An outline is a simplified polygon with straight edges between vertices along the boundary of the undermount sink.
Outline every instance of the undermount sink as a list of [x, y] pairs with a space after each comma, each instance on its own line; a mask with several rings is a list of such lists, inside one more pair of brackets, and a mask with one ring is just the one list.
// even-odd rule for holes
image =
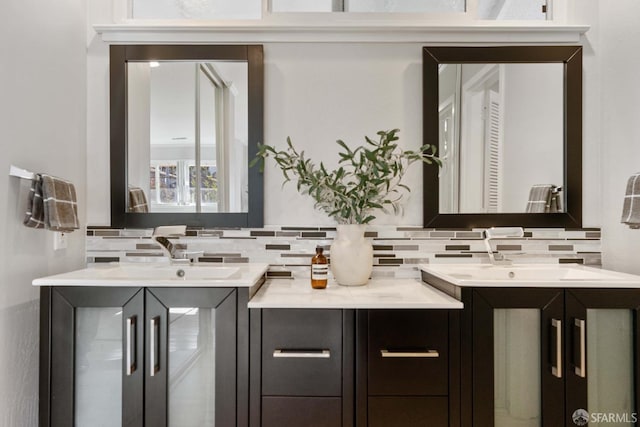
[[109, 269], [99, 270], [100, 276], [106, 279], [112, 279], [117, 280], [121, 279], [159, 281], [169, 280], [174, 281], [203, 280], [218, 280], [227, 279], [239, 271], [238, 267], [198, 265], [173, 265], [169, 266], [163, 265], [158, 266], [148, 265], [141, 266], [131, 265], [120, 265]]
[[507, 287], [520, 286], [543, 287], [616, 287], [629, 288], [640, 287], [640, 276], [572, 264], [525, 264], [503, 265], [473, 264], [444, 264], [440, 265], [421, 265], [421, 270], [454, 285], [464, 287], [473, 286], [492, 287]]

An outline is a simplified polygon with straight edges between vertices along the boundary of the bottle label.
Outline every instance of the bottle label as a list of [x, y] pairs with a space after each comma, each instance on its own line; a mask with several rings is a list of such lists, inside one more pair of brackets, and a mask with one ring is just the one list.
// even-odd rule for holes
[[328, 278], [328, 265], [326, 264], [312, 264], [311, 269], [311, 279], [314, 280], [327, 280]]

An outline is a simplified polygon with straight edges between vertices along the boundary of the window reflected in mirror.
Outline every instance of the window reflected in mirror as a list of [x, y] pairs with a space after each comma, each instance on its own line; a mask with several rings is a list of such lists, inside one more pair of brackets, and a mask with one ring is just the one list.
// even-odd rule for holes
[[448, 63], [438, 65], [439, 127], [439, 146], [443, 165], [439, 179], [439, 213], [555, 213], [563, 211], [564, 201], [564, 67], [562, 63]]
[[127, 141], [127, 183], [130, 191], [142, 192], [147, 206], [146, 210], [139, 208], [141, 202], [134, 197], [129, 197], [128, 211], [157, 213], [248, 212], [248, 67], [246, 62], [220, 61], [128, 61], [127, 66], [127, 110], [128, 114]]

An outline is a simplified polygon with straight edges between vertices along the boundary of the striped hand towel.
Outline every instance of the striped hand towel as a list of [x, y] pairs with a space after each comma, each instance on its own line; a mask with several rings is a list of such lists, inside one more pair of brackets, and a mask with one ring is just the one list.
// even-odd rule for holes
[[23, 222], [25, 226], [32, 228], [45, 228], [44, 217], [44, 205], [42, 195], [42, 184], [41, 175], [37, 174], [33, 178], [29, 195], [27, 211]]
[[24, 224], [29, 227], [36, 228], [45, 228], [53, 231], [66, 232], [70, 232], [79, 228], [76, 194], [74, 185], [67, 181], [53, 176], [42, 174], [37, 174], [32, 183], [32, 187], [29, 198], [29, 203], [27, 213], [25, 217]]
[[640, 172], [633, 175], [628, 179], [624, 201], [621, 222], [628, 225], [632, 229], [640, 229]]
[[42, 174], [42, 185], [44, 204], [44, 217], [45, 227], [54, 231], [69, 232], [79, 228], [76, 194], [74, 185], [70, 182], [53, 176]]
[[549, 212], [551, 196], [553, 187], [553, 185], [549, 184], [541, 184], [537, 185], [533, 185], [530, 190], [529, 197], [526, 208], [526, 213], [542, 213]]
[[129, 187], [129, 211], [139, 213], [148, 213], [148, 206], [147, 199], [145, 193], [143, 189], [139, 187], [135, 187], [131, 186], [133, 187]]

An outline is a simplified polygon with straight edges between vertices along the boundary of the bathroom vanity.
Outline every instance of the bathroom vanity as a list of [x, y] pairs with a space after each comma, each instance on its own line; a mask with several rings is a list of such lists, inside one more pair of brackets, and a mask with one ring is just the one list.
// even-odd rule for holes
[[331, 282], [325, 291], [313, 291], [306, 280], [268, 280], [249, 303], [251, 314], [251, 425], [267, 427], [288, 425], [329, 427], [338, 426], [367, 426], [450, 425], [448, 420], [457, 420], [459, 404], [457, 390], [458, 340], [456, 332], [462, 304], [457, 300], [414, 279], [373, 279], [364, 287], [343, 287]]
[[85, 426], [108, 425], [139, 426], [196, 426], [209, 425], [224, 426], [247, 425], [248, 407], [248, 328], [249, 316], [247, 302], [264, 281], [267, 264], [227, 264], [223, 267], [151, 265], [120, 265], [116, 264], [82, 270], [35, 280], [34, 285], [41, 287], [40, 420], [40, 426]]
[[631, 420], [639, 406], [637, 391], [640, 370], [638, 312], [640, 305], [640, 277], [574, 265], [422, 265], [422, 279], [373, 279], [364, 287], [341, 287], [330, 281], [326, 290], [313, 290], [305, 279], [264, 279], [267, 264], [208, 266], [164, 266], [115, 264], [36, 280], [42, 295], [40, 413], [42, 426], [93, 426], [100, 422], [128, 426], [338, 426], [512, 426], [520, 423], [547, 426], [573, 425], [574, 412], [581, 408], [593, 413], [619, 413]]
[[624, 425], [632, 425], [640, 404], [638, 390], [640, 370], [639, 342], [640, 277], [626, 274], [575, 265], [517, 265], [496, 266], [482, 265], [422, 265], [422, 277], [424, 281], [460, 299], [464, 304], [460, 326], [461, 348], [461, 425], [489, 426], [539, 425], [544, 426], [573, 426], [577, 410], [582, 409], [592, 414], [618, 414]]

